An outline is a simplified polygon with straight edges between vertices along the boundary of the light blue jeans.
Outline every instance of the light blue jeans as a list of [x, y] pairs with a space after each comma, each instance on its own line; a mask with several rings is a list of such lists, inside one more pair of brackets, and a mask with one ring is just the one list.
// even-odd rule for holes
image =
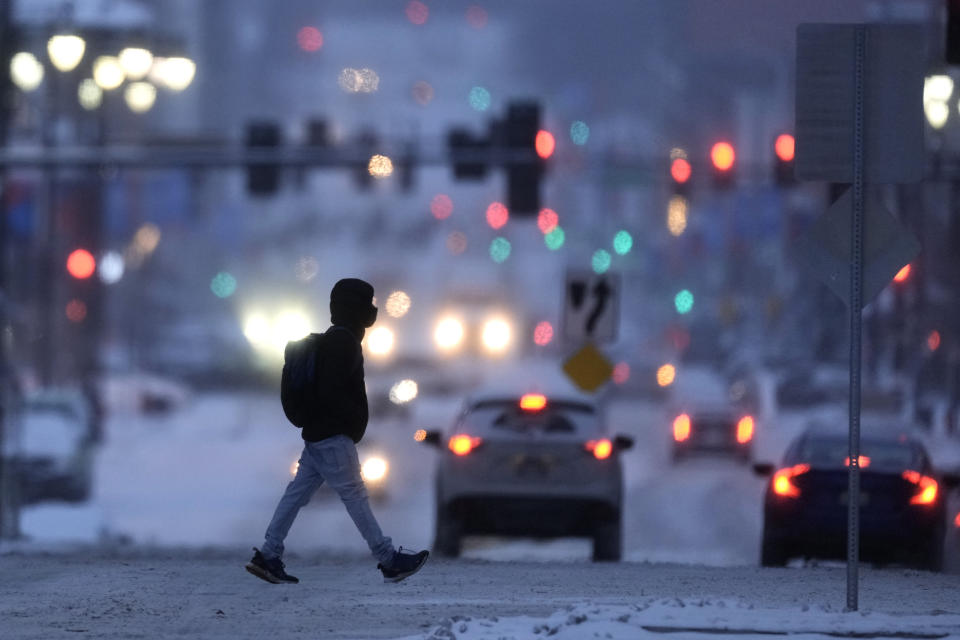
[[260, 551], [267, 558], [280, 558], [284, 551], [284, 541], [301, 507], [307, 504], [314, 492], [326, 481], [338, 494], [359, 531], [367, 543], [374, 557], [380, 562], [386, 563], [392, 561], [395, 551], [391, 539], [384, 535], [370, 508], [367, 491], [361, 476], [361, 468], [355, 444], [347, 435], [337, 435], [318, 442], [306, 442], [300, 458], [298, 470], [295, 477], [288, 485], [276, 509], [265, 535], [265, 542]]

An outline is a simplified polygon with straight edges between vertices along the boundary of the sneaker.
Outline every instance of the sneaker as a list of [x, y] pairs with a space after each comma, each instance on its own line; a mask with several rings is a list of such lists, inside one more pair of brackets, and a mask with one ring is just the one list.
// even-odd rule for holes
[[423, 550], [417, 553], [405, 552], [401, 546], [394, 554], [392, 561], [388, 564], [380, 563], [377, 567], [382, 573], [384, 577], [384, 582], [398, 582], [416, 573], [424, 565], [427, 560], [429, 555], [429, 551]]
[[289, 583], [298, 583], [299, 579], [286, 573], [284, 569], [284, 563], [278, 558], [265, 558], [258, 548], [252, 548], [255, 552], [253, 557], [245, 566], [246, 570], [250, 573], [264, 580], [274, 584]]

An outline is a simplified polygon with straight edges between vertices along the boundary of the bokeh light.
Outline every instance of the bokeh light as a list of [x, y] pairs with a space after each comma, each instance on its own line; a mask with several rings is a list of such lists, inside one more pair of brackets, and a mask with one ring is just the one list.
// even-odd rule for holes
[[10, 71], [11, 77], [15, 85], [23, 91], [28, 92], [35, 90], [42, 82], [44, 75], [44, 68], [41, 62], [30, 52], [18, 52], [11, 58], [10, 67]]
[[670, 150], [669, 156], [672, 161], [678, 159], [688, 159], [688, 155], [685, 149], [679, 147], [675, 147]]
[[450, 217], [453, 211], [453, 203], [451, 198], [445, 194], [438, 194], [431, 200], [430, 209], [432, 215], [438, 220], [444, 220]]
[[218, 272], [211, 282], [210, 287], [213, 293], [220, 298], [227, 298], [234, 294], [237, 288], [237, 282], [234, 276], [227, 272]]
[[599, 249], [592, 254], [591, 265], [594, 272], [598, 274], [602, 274], [609, 270], [612, 260], [611, 254], [603, 249]]
[[150, 110], [155, 103], [157, 95], [157, 91], [155, 87], [148, 82], [139, 81], [128, 84], [124, 91], [124, 99], [129, 109], [135, 113], [144, 113]]
[[911, 266], [908, 262], [908, 264], [901, 268], [893, 278], [895, 282], [900, 283], [906, 281], [909, 277], [911, 270]]
[[941, 341], [941, 336], [939, 331], [933, 329], [928, 335], [927, 339], [927, 343], [928, 349], [932, 352], [936, 351], [940, 347]]
[[674, 365], [670, 364], [664, 364], [658, 368], [656, 374], [657, 384], [661, 387], [665, 387], [670, 385], [675, 381], [676, 371]]
[[589, 139], [590, 129], [586, 123], [578, 120], [573, 122], [570, 129], [570, 138], [573, 143], [579, 146], [585, 145]]
[[621, 385], [627, 382], [629, 379], [631, 371], [628, 363], [624, 362], [619, 362], [614, 367], [612, 373], [612, 379], [615, 384]]
[[368, 171], [373, 178], [382, 179], [392, 175], [394, 169], [393, 164], [390, 158], [384, 155], [376, 154], [371, 157], [368, 164]]
[[459, 347], [462, 342], [464, 335], [464, 327], [462, 322], [456, 317], [448, 316], [441, 319], [437, 324], [434, 331], [434, 340], [436, 345], [443, 351], [451, 351]]
[[452, 255], [461, 255], [466, 251], [468, 244], [466, 235], [462, 232], [458, 231], [454, 231], [449, 234], [446, 241], [446, 246]]
[[484, 347], [490, 352], [499, 354], [504, 352], [510, 344], [512, 333], [509, 322], [501, 318], [492, 318], [484, 323], [481, 333], [481, 340]]
[[678, 313], [683, 314], [689, 313], [692, 309], [694, 304], [694, 296], [689, 290], [685, 289], [677, 293], [674, 299], [675, 307]]
[[427, 81], [417, 81], [412, 88], [412, 95], [415, 101], [420, 105], [425, 106], [431, 102], [434, 98], [435, 94], [433, 87]]
[[414, 440], [418, 442], [422, 442], [426, 439], [427, 435], [427, 431], [424, 429], [417, 429], [414, 434]]
[[486, 88], [477, 86], [471, 89], [469, 93], [468, 100], [470, 105], [474, 110], [483, 112], [488, 110], [491, 105], [491, 94]]
[[102, 104], [103, 96], [103, 90], [98, 86], [94, 80], [90, 78], [86, 78], [79, 83], [77, 91], [78, 95], [78, 100], [80, 104], [85, 110], [90, 111], [97, 109]]
[[554, 330], [552, 324], [547, 321], [541, 321], [535, 326], [533, 335], [534, 343], [539, 346], [545, 346], [551, 342], [554, 336]]
[[366, 337], [366, 341], [368, 349], [371, 355], [378, 357], [383, 357], [388, 355], [393, 351], [395, 340], [395, 335], [392, 329], [382, 325], [373, 328]]
[[626, 255], [632, 249], [633, 243], [633, 239], [630, 233], [625, 230], [620, 230], [615, 235], [613, 241], [613, 247], [615, 252], [619, 255]]
[[565, 232], [561, 226], [557, 225], [555, 228], [544, 236], [544, 240], [546, 245], [549, 250], [554, 251], [558, 250], [563, 247], [565, 240]]
[[429, 10], [426, 4], [418, 0], [411, 0], [406, 6], [405, 12], [407, 17], [410, 22], [416, 25], [422, 25], [426, 23], [429, 16]]
[[78, 323], [82, 322], [87, 317], [87, 306], [82, 300], [76, 299], [71, 299], [65, 307], [65, 312], [66, 316], [71, 322]]
[[121, 85], [125, 79], [125, 75], [117, 57], [113, 56], [100, 56], [95, 61], [93, 67], [93, 78], [99, 87], [105, 90], [111, 90], [115, 89]]
[[556, 145], [555, 138], [549, 131], [543, 130], [539, 130], [535, 139], [535, 149], [539, 157], [543, 159], [549, 158], [554, 152]]
[[793, 136], [789, 134], [781, 134], [776, 138], [775, 145], [775, 152], [778, 158], [784, 162], [792, 162], [795, 156], [795, 140]]
[[488, 13], [484, 8], [476, 5], [468, 7], [466, 14], [467, 21], [473, 28], [480, 29], [485, 27], [488, 22]]
[[403, 379], [394, 384], [391, 388], [389, 394], [389, 399], [395, 404], [401, 405], [409, 403], [417, 397], [418, 393], [418, 385], [413, 379]]
[[338, 84], [346, 93], [372, 93], [377, 91], [379, 87], [379, 77], [376, 72], [368, 68], [359, 69], [349, 68], [344, 68], [340, 73], [338, 80]]
[[153, 54], [147, 49], [140, 47], [127, 47], [120, 51], [118, 58], [121, 66], [128, 80], [139, 80], [146, 76], [153, 64]]
[[734, 148], [729, 142], [717, 142], [711, 149], [710, 157], [715, 168], [721, 171], [728, 171], [733, 167], [735, 160], [735, 153]]
[[314, 279], [317, 275], [319, 271], [319, 263], [313, 256], [304, 256], [298, 259], [294, 269], [296, 278], [302, 282], [308, 282]]
[[547, 234], [557, 227], [558, 223], [558, 215], [553, 209], [545, 208], [539, 212], [537, 222], [538, 228], [543, 234]]
[[692, 170], [688, 161], [684, 158], [679, 157], [672, 160], [670, 170], [671, 176], [675, 182], [682, 184], [687, 182], [690, 178]]
[[688, 202], [683, 196], [675, 195], [668, 201], [667, 216], [667, 226], [670, 233], [674, 236], [678, 236], [682, 235], [686, 228], [688, 223]]
[[499, 264], [505, 262], [510, 256], [512, 248], [511, 243], [506, 238], [498, 237], [491, 242], [489, 253], [492, 260]]
[[79, 279], [86, 279], [94, 274], [96, 267], [96, 261], [93, 255], [85, 249], [80, 248], [75, 250], [69, 254], [66, 264], [67, 271], [73, 277]]
[[406, 292], [397, 290], [391, 293], [388, 297], [385, 307], [387, 312], [391, 317], [398, 318], [402, 317], [410, 310], [411, 304], [411, 298]]
[[106, 284], [113, 284], [121, 280], [125, 269], [124, 259], [119, 252], [111, 251], [104, 254], [99, 262], [98, 269], [98, 274], [102, 282]]
[[319, 29], [313, 26], [303, 26], [297, 33], [297, 44], [302, 51], [309, 52], [315, 52], [321, 49], [323, 45], [323, 36]]
[[506, 206], [499, 202], [493, 202], [488, 207], [486, 211], [486, 220], [492, 229], [500, 229], [509, 221], [509, 213]]

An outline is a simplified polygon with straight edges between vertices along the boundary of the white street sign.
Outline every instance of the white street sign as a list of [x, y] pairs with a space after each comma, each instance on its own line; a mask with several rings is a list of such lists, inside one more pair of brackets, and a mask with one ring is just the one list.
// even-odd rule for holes
[[619, 275], [607, 273], [600, 275], [587, 271], [573, 271], [567, 273], [565, 289], [565, 302], [563, 318], [563, 335], [569, 342], [581, 342], [588, 340], [595, 342], [613, 342], [617, 337], [620, 303], [621, 281]]

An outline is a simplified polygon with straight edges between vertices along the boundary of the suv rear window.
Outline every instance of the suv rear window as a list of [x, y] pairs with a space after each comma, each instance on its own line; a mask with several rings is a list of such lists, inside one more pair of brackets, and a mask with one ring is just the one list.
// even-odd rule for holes
[[518, 401], [483, 401], [472, 406], [463, 414], [459, 426], [468, 430], [475, 430], [479, 429], [518, 433], [568, 434], [598, 431], [597, 414], [590, 405], [571, 402], [550, 402], [545, 409], [538, 411], [524, 411], [519, 406]]
[[[926, 465], [923, 454], [916, 446], [909, 442], [900, 443], [888, 441], [880, 441], [864, 439], [861, 443], [861, 455], [869, 458], [869, 468], [880, 470], [888, 470], [896, 472], [910, 469], [922, 471]], [[848, 440], [844, 437], [806, 437], [797, 451], [797, 460], [818, 467], [844, 467], [848, 454]]]

